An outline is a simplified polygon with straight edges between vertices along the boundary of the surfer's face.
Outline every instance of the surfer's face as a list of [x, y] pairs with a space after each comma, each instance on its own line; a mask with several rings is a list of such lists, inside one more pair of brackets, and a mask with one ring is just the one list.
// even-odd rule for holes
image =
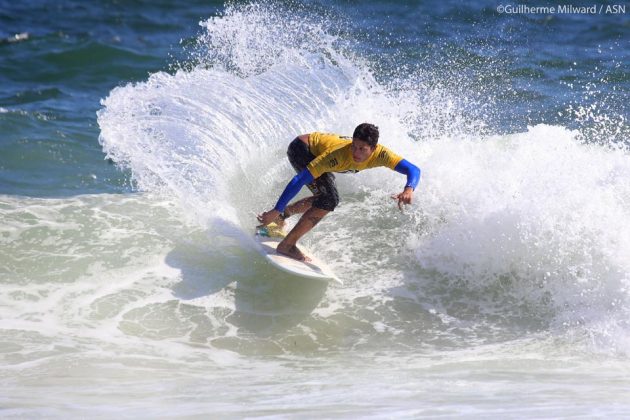
[[365, 162], [371, 155], [374, 151], [375, 147], [371, 146], [366, 142], [362, 140], [356, 138], [352, 140], [351, 148], [353, 160], [357, 163]]

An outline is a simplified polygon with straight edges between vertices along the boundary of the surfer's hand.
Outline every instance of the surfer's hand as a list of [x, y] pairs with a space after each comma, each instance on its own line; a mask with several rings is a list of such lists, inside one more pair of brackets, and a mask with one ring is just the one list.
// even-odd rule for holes
[[402, 193], [395, 195], [392, 196], [392, 199], [398, 200], [398, 206], [401, 211], [403, 210], [402, 204], [411, 204], [412, 200], [413, 192], [413, 188], [409, 187], [405, 187], [404, 191]]
[[265, 226], [271, 223], [277, 219], [280, 214], [280, 212], [274, 209], [271, 210], [266, 212], [262, 214], [257, 216], [258, 221], [263, 225]]

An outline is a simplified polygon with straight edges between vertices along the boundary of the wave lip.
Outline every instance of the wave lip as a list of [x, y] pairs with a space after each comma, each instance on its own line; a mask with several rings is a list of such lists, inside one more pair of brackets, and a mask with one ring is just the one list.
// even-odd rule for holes
[[191, 68], [181, 69], [174, 74], [155, 73], [145, 82], [116, 88], [102, 102], [103, 107], [97, 114], [101, 133], [99, 138], [107, 157], [132, 170], [132, 175], [141, 189], [177, 196], [201, 219], [218, 216], [235, 221], [230, 179], [236, 176], [242, 178], [234, 180], [246, 188], [256, 188], [265, 174], [277, 164], [258, 165], [254, 174], [248, 166], [253, 161], [267, 162], [293, 137], [329, 119], [339, 98], [347, 92], [356, 80], [352, 65], [331, 46], [333, 36], [324, 36], [318, 25], [304, 21], [295, 25], [291, 19], [280, 21], [272, 10], [259, 11], [261, 6], [251, 5], [227, 10], [225, 16], [202, 22], [205, 32], [199, 39], [195, 52], [197, 61]]

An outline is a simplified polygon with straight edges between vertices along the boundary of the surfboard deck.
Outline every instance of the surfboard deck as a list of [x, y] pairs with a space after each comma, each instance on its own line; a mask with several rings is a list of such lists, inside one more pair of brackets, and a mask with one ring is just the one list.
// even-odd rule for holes
[[282, 236], [276, 233], [276, 236], [271, 237], [266, 235], [265, 231], [261, 232], [258, 228], [255, 237], [259, 247], [259, 252], [264, 256], [266, 260], [279, 269], [297, 276], [327, 282], [333, 282], [340, 285], [344, 284], [332, 271], [327, 265], [302, 246], [299, 247], [303, 254], [311, 258], [311, 262], [304, 262], [296, 260], [280, 254], [276, 251], [277, 245], [282, 241]]

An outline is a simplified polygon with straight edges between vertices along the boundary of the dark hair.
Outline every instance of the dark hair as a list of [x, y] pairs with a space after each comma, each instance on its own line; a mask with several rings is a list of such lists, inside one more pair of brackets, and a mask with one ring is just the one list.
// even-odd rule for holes
[[376, 147], [377, 143], [378, 143], [379, 133], [378, 127], [372, 124], [368, 123], [363, 123], [358, 125], [355, 129], [352, 137], [361, 140], [367, 143], [372, 147]]

